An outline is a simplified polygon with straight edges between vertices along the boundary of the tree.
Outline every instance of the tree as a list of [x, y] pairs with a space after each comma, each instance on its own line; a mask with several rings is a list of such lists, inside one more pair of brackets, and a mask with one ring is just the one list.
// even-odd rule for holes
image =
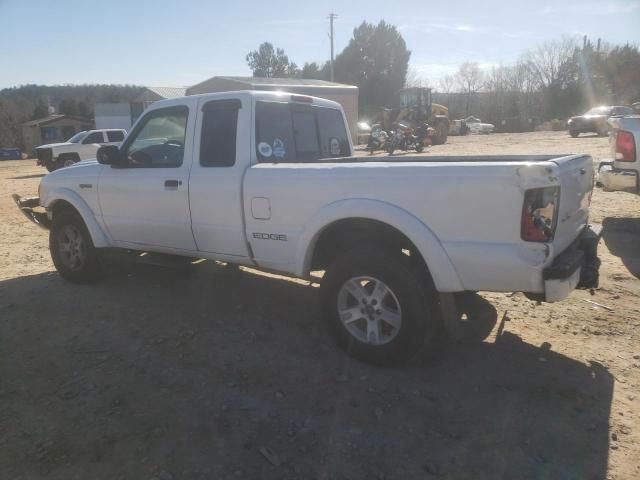
[[346, 48], [335, 59], [334, 68], [336, 81], [359, 86], [360, 110], [367, 114], [375, 114], [384, 106], [388, 104], [394, 94], [405, 85], [409, 60], [411, 53], [407, 48], [403, 37], [394, 26], [382, 21], [377, 25], [364, 22], [358, 27], [354, 29], [353, 36]]
[[35, 106], [33, 112], [31, 116], [31, 120], [33, 120], [45, 117], [48, 115], [48, 110], [47, 106], [42, 99], [40, 99]]
[[322, 66], [315, 62], [305, 63], [300, 73], [301, 78], [306, 79], [310, 79], [329, 80], [330, 76], [329, 71], [329, 65], [330, 64], [326, 63]]
[[77, 105], [77, 115], [83, 118], [90, 118], [93, 114], [92, 112], [84, 101], [79, 101]]
[[465, 107], [465, 115], [469, 115], [472, 96], [473, 96], [479, 91], [483, 84], [484, 78], [483, 74], [477, 62], [470, 63], [469, 61], [461, 65], [456, 75], [456, 82], [461, 92], [465, 94], [466, 98]]
[[258, 49], [247, 54], [246, 59], [248, 65], [253, 72], [253, 76], [258, 77], [265, 77], [269, 78], [280, 77], [292, 77], [297, 76], [299, 71], [296, 64], [290, 61], [283, 49], [275, 48], [270, 42], [263, 42]]
[[430, 87], [430, 83], [428, 79], [420, 74], [416, 68], [410, 66], [407, 71], [405, 83], [405, 87], [411, 87], [428, 88]]
[[76, 100], [71, 98], [66, 98], [59, 102], [59, 113], [74, 116], [78, 115], [78, 108]]
[[554, 84], [565, 82], [571, 78], [571, 70], [566, 68], [573, 56], [576, 49], [576, 42], [574, 38], [565, 36], [559, 40], [549, 41], [545, 42], [532, 51], [527, 54], [527, 60], [534, 72], [541, 87], [547, 88]]

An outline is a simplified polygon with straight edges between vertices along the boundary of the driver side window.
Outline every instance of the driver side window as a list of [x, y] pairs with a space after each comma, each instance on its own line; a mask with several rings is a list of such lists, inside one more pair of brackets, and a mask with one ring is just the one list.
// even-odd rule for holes
[[128, 140], [123, 150], [127, 165], [136, 168], [175, 168], [181, 166], [183, 162], [188, 109], [185, 105], [153, 111], [143, 118], [141, 122]]

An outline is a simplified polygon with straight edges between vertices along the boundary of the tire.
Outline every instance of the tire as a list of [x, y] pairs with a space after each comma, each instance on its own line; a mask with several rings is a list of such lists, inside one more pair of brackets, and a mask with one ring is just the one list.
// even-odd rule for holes
[[340, 255], [328, 268], [322, 281], [320, 297], [322, 314], [328, 331], [338, 345], [350, 355], [359, 360], [379, 366], [391, 366], [406, 362], [433, 339], [437, 330], [438, 308], [436, 292], [430, 281], [409, 262], [409, 257], [382, 247], [371, 246], [354, 249]]
[[424, 146], [422, 142], [418, 142], [416, 145], [415, 149], [417, 153], [422, 153], [424, 150]]
[[435, 135], [433, 137], [433, 145], [441, 145], [446, 143], [448, 136], [448, 127], [447, 123], [441, 121], [441, 122], [436, 123], [435, 127], [436, 131]]
[[571, 130], [569, 132], [571, 137], [573, 138], [577, 138], [578, 137], [580, 133], [579, 131]]
[[58, 157], [58, 159], [56, 163], [58, 164], [58, 168], [62, 168], [70, 166], [76, 163], [80, 160], [79, 156], [76, 154], [63, 154]]
[[46, 163], [45, 168], [46, 168], [48, 172], [52, 172], [60, 168], [59, 163], [52, 160], [51, 161]]
[[603, 137], [605, 137], [609, 135], [609, 132], [607, 128], [606, 127], [604, 128], [599, 128], [597, 132], [598, 136]]
[[54, 264], [58, 272], [64, 279], [74, 283], [92, 283], [101, 278], [103, 272], [99, 254], [95, 248], [87, 228], [79, 214], [66, 211], [54, 215], [49, 238], [50, 253]]

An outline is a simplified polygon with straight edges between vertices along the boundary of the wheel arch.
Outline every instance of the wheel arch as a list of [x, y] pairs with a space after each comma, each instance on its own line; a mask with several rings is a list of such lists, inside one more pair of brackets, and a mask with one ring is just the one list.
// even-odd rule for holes
[[55, 218], [56, 213], [63, 211], [73, 211], [81, 217], [85, 224], [92, 238], [93, 243], [96, 248], [108, 247], [112, 245], [108, 237], [98, 222], [92, 210], [82, 198], [76, 193], [68, 189], [59, 189], [50, 194], [43, 205], [51, 215], [51, 219]]
[[405, 210], [382, 201], [367, 199], [349, 199], [336, 202], [326, 206], [312, 217], [299, 239], [296, 260], [296, 272], [299, 276], [307, 277], [312, 268], [318, 247], [322, 248], [322, 237], [332, 229], [347, 225], [351, 222], [373, 222], [390, 232], [395, 232], [408, 240], [420, 256], [432, 278], [438, 292], [453, 292], [465, 290], [452, 262], [437, 237], [425, 224]]

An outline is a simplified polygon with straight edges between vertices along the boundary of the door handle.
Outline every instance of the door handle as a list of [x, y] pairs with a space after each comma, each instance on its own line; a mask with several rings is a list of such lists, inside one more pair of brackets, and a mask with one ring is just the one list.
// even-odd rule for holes
[[183, 183], [179, 180], [165, 180], [164, 185], [166, 186], [164, 187], [176, 188]]

